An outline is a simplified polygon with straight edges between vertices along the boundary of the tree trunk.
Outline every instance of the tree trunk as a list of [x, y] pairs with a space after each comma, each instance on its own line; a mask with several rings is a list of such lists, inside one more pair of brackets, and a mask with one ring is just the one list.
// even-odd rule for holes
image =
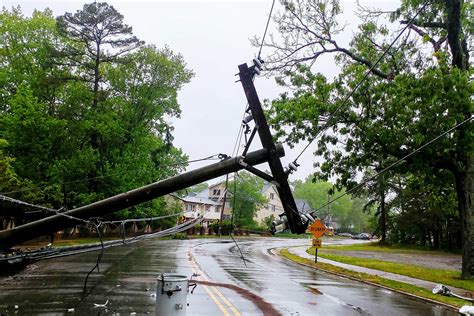
[[[469, 141], [469, 126], [466, 124], [460, 127], [460, 133], [459, 140], [465, 147], [461, 148], [461, 156], [459, 160], [462, 164], [462, 171], [455, 172], [456, 184], [456, 189], [458, 201], [458, 210], [460, 215], [463, 252], [462, 269], [462, 278], [469, 278], [474, 276], [474, 211], [472, 203], [474, 198], [474, 186], [472, 178], [474, 175], [474, 169], [472, 165], [474, 161], [472, 145]], [[469, 56], [462, 39], [461, 15], [464, 2], [463, 0], [445, 0], [447, 37], [452, 57], [452, 65], [462, 70], [468, 70], [469, 66], [468, 60]], [[465, 109], [464, 113], [465, 119], [472, 116], [470, 109]]]
[[386, 222], [387, 218], [386, 213], [385, 192], [383, 185], [382, 184], [380, 195], [380, 216], [379, 220], [381, 232], [381, 243], [384, 244], [386, 243], [387, 228], [387, 224]]
[[440, 247], [440, 234], [438, 229], [432, 231], [433, 235], [433, 241], [434, 249], [439, 249]]
[[[384, 244], [386, 243], [387, 231], [387, 214], [386, 205], [385, 200], [386, 202], [385, 185], [385, 179], [383, 175], [379, 177], [378, 184], [379, 195], [380, 201], [380, 206], [379, 225], [381, 233], [381, 243]], [[383, 170], [383, 169], [379, 163], [379, 168], [375, 170], [379, 173], [379, 170]]]
[[455, 173], [456, 185], [456, 190], [458, 198], [458, 209], [460, 216], [463, 254], [462, 263], [462, 278], [466, 279], [474, 276], [474, 209], [473, 204], [474, 192], [474, 182], [472, 179], [474, 175], [474, 168], [472, 167], [473, 159], [473, 155], [469, 154], [467, 158], [466, 167], [464, 172]]
[[427, 234], [425, 229], [423, 228], [421, 228], [421, 238], [420, 242], [422, 247], [425, 247], [426, 245], [426, 236]]
[[463, 0], [446, 0], [446, 8], [447, 10], [446, 23], [448, 34], [447, 33], [448, 44], [449, 44], [452, 56], [452, 64], [460, 69], [465, 70], [468, 68], [467, 58], [469, 57], [464, 55], [464, 51], [462, 46], [461, 33], [462, 32], [461, 25], [461, 12], [463, 4]]

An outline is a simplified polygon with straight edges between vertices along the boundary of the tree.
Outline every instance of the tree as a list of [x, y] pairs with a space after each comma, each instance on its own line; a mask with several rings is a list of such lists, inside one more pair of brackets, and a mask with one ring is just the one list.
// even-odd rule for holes
[[[58, 54], [65, 55], [71, 64], [77, 68], [76, 77], [92, 85], [92, 103], [88, 109], [88, 116], [92, 122], [90, 133], [90, 145], [97, 155], [96, 168], [92, 169], [88, 177], [97, 178], [99, 172], [103, 171], [106, 161], [104, 150], [105, 139], [97, 127], [105, 122], [99, 121], [103, 116], [104, 108], [98, 108], [99, 102], [107, 100], [107, 93], [101, 90], [101, 83], [105, 83], [102, 72], [105, 65], [117, 62], [120, 56], [135, 49], [142, 44], [132, 33], [132, 28], [123, 23], [123, 16], [111, 6], [104, 2], [85, 4], [82, 10], [78, 10], [75, 14], [67, 13], [57, 18], [57, 27], [60, 34], [73, 42]], [[94, 191], [98, 189], [98, 181], [89, 181], [89, 190]]]
[[[295, 182], [294, 196], [297, 198], [303, 199], [308, 202], [312, 210], [318, 210], [317, 215], [321, 217], [332, 215], [334, 219], [338, 222], [341, 230], [350, 230], [355, 229], [360, 232], [364, 228], [366, 227], [368, 215], [363, 213], [363, 206], [354, 203], [355, 201], [351, 195], [346, 195], [326, 207], [322, 208], [323, 205], [327, 204], [329, 200], [337, 196], [344, 194], [344, 190], [335, 190], [333, 184], [323, 181], [316, 181], [313, 176], [308, 176], [304, 182], [300, 181]], [[360, 197], [358, 201], [365, 201], [364, 197]]]
[[12, 166], [14, 159], [5, 155], [3, 148], [8, 147], [8, 143], [5, 139], [0, 139], [0, 192], [6, 192], [14, 190], [19, 187], [20, 182]]
[[207, 189], [208, 189], [209, 186], [207, 182], [204, 182], [190, 187], [186, 190], [190, 193], [199, 193]]
[[[269, 70], [280, 74], [277, 81], [292, 90], [292, 95], [284, 94], [269, 105], [269, 120], [280, 136], [292, 143], [314, 137], [323, 125], [326, 131], [319, 137], [317, 154], [323, 156], [326, 161], [317, 167], [317, 175], [323, 178], [337, 177], [337, 187], [354, 188], [359, 172], [369, 171], [373, 173], [384, 169], [457, 124], [464, 122], [461, 126], [403, 161], [391, 170], [397, 174], [431, 174], [445, 170], [452, 174], [447, 179], [455, 185], [464, 243], [462, 275], [466, 279], [474, 274], [474, 209], [469, 198], [473, 193], [473, 153], [472, 124], [464, 123], [471, 118], [473, 85], [469, 82], [469, 47], [472, 25], [472, 5], [459, 1], [434, 2], [425, 5], [409, 29], [387, 54], [381, 58], [394, 36], [379, 18], [383, 13], [365, 10], [360, 11], [365, 19], [347, 48], [340, 46], [333, 36], [344, 29], [337, 23], [337, 16], [340, 11], [339, 2], [334, 1], [285, 1], [283, 12], [275, 18], [278, 23], [281, 40], [271, 40], [265, 44], [273, 50], [269, 58]], [[322, 74], [314, 74], [311, 67], [323, 54], [333, 54], [342, 71], [331, 83]], [[421, 1], [405, 0], [399, 9], [389, 15], [390, 21], [407, 25], [421, 5]], [[361, 82], [368, 68], [372, 75]], [[376, 67], [374, 61], [379, 58], [380, 62]], [[358, 90], [350, 94], [357, 85]]]
[[57, 26], [60, 33], [61, 34], [79, 45], [70, 45], [64, 52], [75, 65], [83, 67], [86, 71], [79, 74], [81, 78], [93, 84], [93, 99], [92, 108], [96, 108], [100, 99], [99, 92], [100, 84], [102, 80], [101, 67], [102, 64], [115, 62], [122, 55], [136, 48], [143, 43], [136, 37], [132, 33], [132, 28], [123, 23], [123, 16], [111, 6], [104, 2], [94, 2], [89, 4], [85, 4], [82, 10], [78, 10], [75, 14], [67, 13], [57, 18]]
[[[172, 127], [164, 118], [177, 117], [181, 114], [176, 94], [194, 76], [180, 55], [167, 48], [159, 49], [153, 46], [145, 46], [132, 50], [138, 44], [129, 27], [119, 23], [124, 18], [112, 8], [102, 4], [92, 4], [75, 15], [67, 14], [56, 21], [49, 10], [42, 12], [35, 11], [32, 17], [24, 17], [19, 8], [9, 11], [5, 9], [0, 13], [0, 63], [0, 136], [2, 143], [0, 158], [0, 177], [15, 182], [4, 189], [16, 198], [50, 207], [71, 209], [174, 175], [185, 167], [187, 158], [180, 149], [173, 146]], [[114, 215], [121, 218], [158, 215], [167, 211], [163, 199], [157, 199]], [[98, 51], [92, 49], [95, 45], [86, 45], [86, 39], [91, 39], [93, 31], [102, 37]], [[79, 17], [88, 18], [89, 23], [84, 22], [82, 35], [72, 30]], [[105, 19], [93, 27], [90, 21], [92, 14]], [[90, 56], [99, 56], [99, 81], [96, 81], [96, 60]], [[122, 35], [111, 33], [124, 31]], [[9, 144], [3, 147], [3, 140]]]
[[232, 192], [231, 200], [231, 204], [233, 211], [233, 218], [235, 227], [240, 227], [251, 226], [255, 224], [254, 218], [259, 207], [268, 202], [267, 200], [262, 194], [264, 182], [261, 178], [254, 176], [247, 172], [241, 172], [233, 181], [229, 182], [228, 186]]

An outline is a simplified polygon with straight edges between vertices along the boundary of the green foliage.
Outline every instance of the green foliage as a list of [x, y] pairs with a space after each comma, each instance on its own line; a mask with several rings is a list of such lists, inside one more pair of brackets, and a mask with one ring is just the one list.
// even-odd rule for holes
[[[31, 17], [24, 17], [19, 7], [10, 11], [3, 9], [0, 13], [0, 141], [0, 191], [22, 191], [12, 196], [33, 203], [58, 208], [75, 208], [176, 174], [184, 168], [187, 158], [180, 149], [173, 147], [172, 127], [168, 122], [170, 117], [179, 117], [180, 110], [177, 98], [178, 91], [194, 76], [180, 55], [174, 53], [167, 47], [161, 49], [145, 45], [133, 35], [131, 28], [123, 23], [123, 16], [106, 3], [91, 3], [75, 13], [67, 13], [55, 19], [49, 9], [44, 12], [35, 11]], [[176, 205], [169, 205], [161, 198], [117, 213], [110, 218], [149, 217], [179, 212]], [[168, 226], [175, 224], [175, 217], [152, 223], [157, 226]], [[168, 165], [183, 163], [182, 167]]]
[[254, 218], [259, 207], [266, 203], [267, 199], [262, 195], [262, 191], [264, 183], [261, 178], [254, 176], [247, 172], [242, 172], [227, 186], [230, 188], [235, 188], [235, 192], [232, 192], [231, 203], [233, 211], [233, 216], [235, 227], [250, 227], [255, 223]]
[[270, 231], [272, 226], [272, 222], [275, 220], [275, 216], [272, 214], [267, 217], [266, 216], [263, 220], [262, 226], [265, 230]]
[[205, 183], [201, 183], [190, 187], [186, 190], [190, 193], [199, 193], [208, 188], [209, 187], [208, 183], [204, 182]]
[[303, 199], [310, 204], [311, 209], [315, 210], [319, 209], [317, 213], [320, 217], [324, 217], [330, 215], [339, 223], [341, 231], [351, 231], [362, 232], [367, 228], [368, 220], [370, 216], [370, 212], [364, 212], [364, 207], [367, 202], [364, 198], [352, 198], [351, 195], [346, 195], [327, 206], [321, 209], [321, 206], [327, 204], [328, 200], [331, 200], [340, 195], [344, 194], [344, 190], [334, 191], [334, 187], [331, 183], [322, 181], [313, 181], [313, 177], [309, 176], [305, 181], [295, 181], [294, 197]]
[[[269, 71], [280, 74], [276, 81], [290, 90], [266, 105], [270, 123], [283, 141], [292, 144], [318, 136], [315, 154], [324, 162], [316, 164], [316, 177], [323, 180], [336, 179], [336, 189], [352, 189], [363, 180], [367, 180], [366, 185], [354, 193], [368, 198], [366, 206], [375, 208], [377, 217], [376, 229], [384, 240], [389, 237], [397, 241], [425, 243], [432, 239], [435, 248], [444, 243], [452, 247], [464, 240], [463, 277], [474, 275], [474, 246], [472, 188], [474, 144], [472, 123], [466, 123], [439, 138], [441, 133], [472, 117], [472, 97], [474, 89], [469, 61], [472, 38], [472, 4], [454, 1], [425, 2], [416, 0], [404, 0], [396, 11], [389, 14], [389, 21], [406, 25], [420, 8], [424, 7], [410, 28], [411, 34], [405, 33], [385, 55], [394, 37], [400, 32], [397, 27], [390, 28], [378, 18], [385, 13], [360, 7], [360, 14], [364, 19], [347, 47], [336, 42], [336, 35], [343, 30], [337, 23], [339, 10], [329, 10], [338, 7], [339, 1], [325, 1], [323, 6], [316, 6], [310, 1], [290, 1], [284, 12], [277, 16], [279, 36], [272, 37], [267, 45], [272, 49], [267, 65]], [[326, 54], [336, 54], [335, 59], [342, 71], [334, 78], [327, 78], [316, 72], [318, 58]], [[390, 170], [375, 179], [371, 177], [390, 166]], [[422, 179], [422, 185], [416, 183], [416, 178]], [[435, 139], [429, 146], [422, 146]], [[394, 34], [390, 29], [397, 29]]]
[[173, 234], [171, 238], [177, 240], [175, 239], [179, 240], [183, 240], [187, 239], [187, 235], [184, 233], [177, 233]]
[[12, 165], [15, 159], [5, 156], [3, 149], [8, 146], [8, 142], [3, 139], [0, 139], [0, 192], [6, 192], [14, 190], [20, 186], [20, 182], [16, 174]]

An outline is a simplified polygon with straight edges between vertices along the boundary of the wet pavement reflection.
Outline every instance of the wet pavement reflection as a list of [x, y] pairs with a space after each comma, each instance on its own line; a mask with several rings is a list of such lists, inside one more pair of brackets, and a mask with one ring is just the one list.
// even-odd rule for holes
[[[172, 272], [190, 276], [198, 270], [210, 281], [235, 285], [251, 291], [272, 305], [284, 315], [458, 315], [454, 311], [387, 290], [319, 272], [292, 263], [273, 254], [269, 248], [303, 244], [305, 240], [294, 240], [270, 238], [260, 238], [255, 240], [243, 239], [237, 240], [246, 262], [246, 267], [235, 244], [229, 240], [147, 240], [135, 244], [106, 249], [100, 267], [100, 273], [94, 272], [89, 278], [87, 286], [88, 295], [82, 296], [85, 276], [95, 264], [99, 252], [87, 253], [66, 257], [41, 261], [12, 276], [0, 276], [0, 313], [9, 315], [68, 314], [84, 315], [129, 314], [154, 314], [156, 279], [160, 273]], [[224, 310], [230, 315], [255, 315], [262, 314], [255, 304], [230, 289], [198, 285], [194, 294], [188, 294], [188, 315], [225, 315]], [[107, 303], [107, 307], [93, 305]]]

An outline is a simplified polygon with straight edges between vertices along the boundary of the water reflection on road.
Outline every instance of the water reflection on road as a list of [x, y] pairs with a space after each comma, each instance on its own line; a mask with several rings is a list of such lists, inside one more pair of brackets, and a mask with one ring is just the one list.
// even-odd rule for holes
[[458, 315], [451, 310], [424, 302], [415, 300], [406, 296], [388, 290], [320, 272], [294, 264], [271, 253], [268, 249], [285, 245], [299, 245], [305, 242], [300, 240], [287, 240], [270, 239], [253, 241], [237, 241], [247, 264], [246, 268], [236, 246], [232, 243], [222, 243], [204, 244], [194, 248], [195, 256], [205, 271], [210, 271], [211, 277], [221, 282], [229, 281], [253, 290], [257, 294], [263, 297], [286, 315], [432, 315]]
[[[112, 314], [116, 312], [122, 315], [131, 313], [144, 314], [154, 313], [156, 279], [160, 272], [175, 272], [189, 276], [193, 273], [190, 256], [210, 281], [231, 284], [250, 290], [270, 303], [284, 315], [458, 315], [453, 311], [417, 300], [391, 291], [323, 273], [294, 264], [269, 252], [270, 248], [304, 243], [306, 241], [269, 238], [252, 240], [239, 239], [238, 242], [246, 261], [245, 265], [235, 244], [231, 241], [207, 240], [148, 240], [136, 244], [106, 249], [100, 268], [100, 273], [93, 273], [88, 282], [88, 295], [83, 297], [82, 292], [85, 275], [94, 265], [97, 258], [97, 252], [83, 254], [39, 262], [13, 276], [0, 277], [0, 313], [24, 315], [47, 314], [68, 314], [69, 309], [80, 315]], [[188, 315], [222, 315], [222, 310], [213, 301], [204, 286], [199, 285], [194, 294], [189, 295]], [[232, 290], [222, 288], [218, 289], [242, 315], [256, 315], [260, 313], [254, 304]], [[109, 301], [107, 310], [94, 307], [94, 303], [103, 303]]]

